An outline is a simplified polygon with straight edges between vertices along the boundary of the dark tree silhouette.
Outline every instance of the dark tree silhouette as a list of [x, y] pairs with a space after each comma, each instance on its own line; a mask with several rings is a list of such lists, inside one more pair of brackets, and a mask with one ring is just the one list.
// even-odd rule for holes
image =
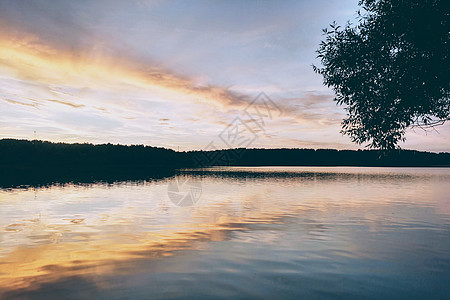
[[[54, 183], [79, 183], [110, 182], [133, 180], [154, 180], [172, 176], [177, 173], [179, 169], [205, 167], [228, 166], [446, 166], [450, 166], [450, 153], [435, 153], [406, 150], [392, 151], [381, 158], [377, 150], [369, 150], [301, 149], [231, 149], [211, 151], [200, 151], [178, 152], [169, 149], [138, 145], [131, 146], [106, 144], [101, 145], [56, 143], [33, 140], [0, 139], [0, 189], [9, 187], [50, 185]], [[223, 158], [217, 159], [203, 160], [203, 165], [198, 165], [198, 158]]]
[[358, 13], [358, 24], [354, 26], [349, 22], [343, 29], [335, 23], [330, 25], [331, 29], [324, 29], [325, 39], [320, 45], [317, 51], [322, 67], [313, 66], [314, 71], [322, 75], [324, 84], [334, 90], [337, 104], [344, 105], [347, 112], [347, 118], [343, 120], [341, 132], [350, 136], [353, 142], [360, 144], [367, 143], [369, 148], [389, 149], [396, 148], [399, 141], [405, 141], [405, 130], [409, 127], [433, 128], [449, 120], [450, 115], [449, 52], [449, 0], [360, 0], [359, 5], [363, 8]]

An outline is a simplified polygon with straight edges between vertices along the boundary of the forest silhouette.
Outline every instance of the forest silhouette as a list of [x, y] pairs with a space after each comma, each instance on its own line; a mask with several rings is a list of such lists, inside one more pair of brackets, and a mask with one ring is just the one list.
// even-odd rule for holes
[[367, 150], [303, 149], [231, 149], [211, 151], [197, 151], [177, 152], [170, 149], [140, 145], [122, 145], [104, 144], [96, 145], [87, 143], [79, 144], [57, 143], [35, 140], [1, 139], [0, 144], [0, 187], [8, 187], [34, 185], [44, 185], [56, 182], [75, 182], [88, 183], [100, 181], [111, 182], [130, 180], [144, 180], [165, 178], [175, 175], [177, 169], [223, 166], [350, 166], [429, 167], [450, 166], [450, 153], [438, 153], [409, 150], [395, 150], [389, 151]]

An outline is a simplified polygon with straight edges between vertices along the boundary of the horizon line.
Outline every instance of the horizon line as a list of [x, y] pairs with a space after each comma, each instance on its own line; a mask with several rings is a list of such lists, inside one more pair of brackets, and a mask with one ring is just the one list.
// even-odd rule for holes
[[[36, 139], [31, 139], [5, 138], [0, 138], [0, 141], [7, 140], [23, 141], [32, 142], [34, 141], [52, 143], [52, 144], [81, 145], [85, 144], [88, 145], [99, 146], [103, 145], [124, 146], [130, 147], [133, 146], [140, 146], [156, 148], [170, 150], [181, 153], [185, 152], [197, 152], [202, 151], [206, 152], [223, 151], [240, 149], [251, 150], [316, 150], [324, 150], [347, 151], [385, 151], [381, 149], [347, 149], [325, 148], [286, 148], [288, 147], [280, 148], [248, 148], [244, 147], [238, 148], [225, 148], [210, 150], [201, 149], [195, 150], [196, 149], [186, 150], [178, 150], [168, 147], [148, 145], [149, 144], [123, 144], [117, 143], [115, 144], [110, 142], [104, 143], [80, 142], [58, 142], [46, 140]], [[387, 151], [412, 151], [430, 153], [441, 154], [450, 154], [450, 150], [446, 151], [430, 151], [411, 149], [399, 148], [388, 150]]]

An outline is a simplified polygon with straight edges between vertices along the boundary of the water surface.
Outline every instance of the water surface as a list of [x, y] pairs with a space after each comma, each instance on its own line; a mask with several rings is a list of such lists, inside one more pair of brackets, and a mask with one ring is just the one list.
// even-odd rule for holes
[[[341, 298], [358, 299], [445, 299], [450, 297], [450, 168], [384, 168], [268, 167], [250, 168], [231, 167], [199, 170], [186, 170], [166, 179], [83, 184], [70, 184], [0, 189], [0, 299], [54, 299], [195, 298], [229, 298], [293, 299], [304, 298], [327, 299]], [[201, 183], [201, 196], [194, 206], [184, 207], [175, 205], [168, 196], [169, 183], [182, 183], [187, 180]]]

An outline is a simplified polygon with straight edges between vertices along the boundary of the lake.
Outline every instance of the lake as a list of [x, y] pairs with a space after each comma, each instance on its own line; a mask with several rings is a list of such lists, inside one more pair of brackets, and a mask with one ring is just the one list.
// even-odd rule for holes
[[196, 170], [180, 170], [177, 175], [155, 180], [124, 181], [115, 183], [95, 182], [88, 184], [55, 184], [46, 186], [0, 189], [0, 299], [135, 299], [139, 298], [178, 299], [188, 298], [205, 299], [235, 298], [280, 299], [450, 299], [450, 168], [280, 167], [227, 167]]

